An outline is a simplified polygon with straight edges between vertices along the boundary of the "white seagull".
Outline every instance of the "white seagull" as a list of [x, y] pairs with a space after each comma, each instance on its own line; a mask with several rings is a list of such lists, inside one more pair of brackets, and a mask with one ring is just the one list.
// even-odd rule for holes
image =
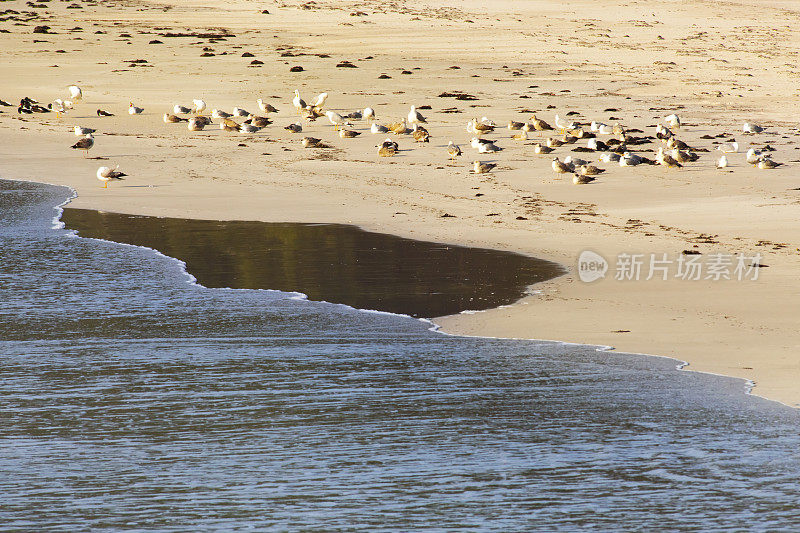
[[72, 85], [68, 87], [69, 92], [72, 99], [77, 101], [82, 99], [82, 92], [81, 88], [76, 85]]
[[114, 169], [104, 166], [99, 167], [96, 173], [97, 179], [104, 182], [103, 188], [108, 188], [108, 182], [114, 180], [124, 180], [123, 176], [128, 175], [123, 172], [118, 171], [119, 165], [117, 165]]
[[416, 110], [415, 106], [412, 105], [409, 112], [408, 116], [408, 120], [409, 124], [427, 123], [425, 117]]
[[201, 99], [194, 99], [193, 101], [195, 113], [199, 114], [206, 110], [207, 104]]

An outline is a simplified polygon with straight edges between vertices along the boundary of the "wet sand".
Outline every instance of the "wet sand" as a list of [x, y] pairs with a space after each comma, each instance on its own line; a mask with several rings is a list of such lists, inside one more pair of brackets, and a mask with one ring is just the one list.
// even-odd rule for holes
[[345, 304], [356, 308], [391, 312], [426, 318], [472, 310], [484, 310], [514, 303], [523, 296], [530, 285], [562, 275], [565, 271], [556, 264], [517, 254], [493, 250], [444, 245], [365, 231], [353, 226], [324, 224], [272, 223], [245, 221], [225, 222], [136, 216], [67, 208], [61, 218], [67, 229], [75, 229], [81, 237], [97, 238], [151, 248], [185, 262], [187, 271], [203, 286], [217, 288], [267, 289], [302, 292], [311, 300]]
[[[755, 393], [793, 405], [800, 403], [800, 334], [796, 331], [799, 235], [797, 126], [796, 9], [795, 3], [623, 2], [517, 2], [432, 4], [338, 3], [161, 2], [101, 4], [89, 2], [39, 4], [35, 9], [15, 0], [2, 6], [21, 12], [0, 23], [3, 56], [0, 98], [14, 104], [26, 94], [45, 102], [67, 96], [66, 86], [78, 83], [85, 97], [64, 119], [49, 115], [18, 116], [10, 106], [0, 112], [1, 176], [65, 184], [77, 189], [76, 207], [142, 215], [219, 220], [353, 224], [369, 230], [422, 240], [514, 251], [571, 267], [570, 274], [537, 286], [541, 291], [510, 308], [436, 319], [449, 333], [550, 339], [615, 346], [618, 350], [665, 355], [688, 361], [690, 368], [755, 380]], [[685, 122], [678, 136], [693, 146], [709, 150], [683, 168], [602, 166], [608, 170], [592, 185], [577, 187], [549, 167], [553, 156], [579, 155], [564, 146], [549, 156], [535, 155], [530, 142], [512, 142], [509, 131], [498, 127], [499, 154], [480, 157], [468, 146], [467, 120], [485, 115], [499, 123], [527, 119], [534, 113], [552, 123], [555, 113], [580, 121], [618, 121], [649, 134], [665, 115], [677, 111]], [[589, 285], [578, 280], [574, 270], [580, 252], [591, 248], [613, 263], [619, 253], [679, 255], [683, 252], [763, 254], [758, 281], [615, 281], [612, 276]], [[414, 104], [426, 115], [432, 142], [420, 145], [401, 135], [399, 155], [380, 159], [375, 151], [383, 136], [370, 135], [363, 120], [353, 123], [361, 137], [341, 140], [323, 119], [304, 126], [306, 134], [323, 139], [332, 149], [302, 149], [298, 136], [282, 129], [297, 118], [290, 102], [295, 88], [308, 100], [324, 90], [330, 95], [325, 108], [346, 112], [373, 106], [381, 123], [400, 120]], [[160, 117], [178, 102], [188, 106], [193, 98], [205, 98], [210, 108], [257, 110], [255, 98], [263, 98], [279, 109], [273, 125], [254, 135], [230, 134], [215, 128], [193, 134], [182, 124], [164, 124]], [[743, 153], [731, 154], [729, 172], [715, 169], [717, 143], [734, 137], [745, 148], [769, 145], [781, 167], [763, 172], [745, 163]], [[74, 124], [99, 129], [89, 160], [72, 149]], [[99, 165], [120, 164], [129, 179], [102, 190], [94, 172]], [[475, 158], [499, 164], [491, 174], [475, 175], [468, 171]], [[743, 137], [740, 126], [747, 120], [767, 126], [764, 134]], [[466, 152], [457, 162], [448, 162], [445, 148], [452, 139]], [[139, 116], [126, 114], [130, 101], [146, 110]], [[475, 100], [439, 95], [460, 90]], [[98, 107], [116, 116], [97, 118]], [[44, 24], [51, 34], [31, 33]]]

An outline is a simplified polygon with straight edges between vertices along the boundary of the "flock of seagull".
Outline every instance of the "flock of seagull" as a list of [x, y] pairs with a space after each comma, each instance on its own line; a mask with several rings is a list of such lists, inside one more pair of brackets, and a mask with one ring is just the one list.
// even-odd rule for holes
[[[538, 136], [548, 135], [532, 145], [535, 154], [550, 154], [559, 147], [575, 145], [572, 151], [599, 154], [599, 162], [616, 163], [623, 168], [646, 164], [677, 168], [699, 159], [698, 152], [709, 152], [707, 149], [694, 148], [678, 138], [676, 132], [682, 128], [678, 114], [669, 114], [656, 127], [654, 136], [634, 135], [642, 130], [628, 129], [618, 123], [611, 125], [596, 121], [587, 124], [563, 119], [555, 114], [554, 127], [534, 114], [527, 122], [508, 121], [507, 127], [513, 141], [528, 141], [534, 131]], [[368, 121], [371, 134], [410, 135], [417, 142], [429, 142], [430, 134], [424, 125], [428, 121], [415, 106], [411, 106], [407, 116], [400, 121], [383, 125], [378, 123], [375, 110], [370, 107], [344, 114], [324, 109], [329, 93], [322, 92], [309, 105], [295, 89], [292, 103], [300, 120], [284, 127], [288, 132], [303, 133], [303, 121], [312, 122], [324, 116], [343, 139], [358, 137], [362, 133], [352, 128], [355, 121]], [[215, 108], [206, 116], [207, 104], [201, 99], [195, 99], [192, 106], [174, 105], [172, 112], [163, 114], [163, 122], [169, 124], [186, 123], [189, 131], [200, 131], [217, 121], [222, 131], [254, 134], [273, 123], [268, 117], [254, 114], [235, 106], [230, 113]], [[586, 160], [570, 155], [562, 160], [556, 156], [552, 161], [552, 170], [559, 174], [573, 174], [573, 184], [587, 184], [595, 180], [596, 176], [606, 171]], [[76, 84], [68, 87], [69, 99], [57, 99], [44, 107], [30, 97], [22, 98], [17, 113], [24, 114], [55, 112], [59, 116], [68, 112], [83, 96], [83, 91]], [[498, 126], [486, 117], [470, 120], [466, 127], [468, 133], [473, 134], [469, 145], [480, 154], [493, 154], [503, 150], [493, 141], [481, 136], [495, 133]], [[768, 146], [761, 150], [752, 147], [745, 153], [745, 161], [760, 169], [773, 169], [783, 164], [773, 161]], [[81, 138], [70, 147], [88, 153], [95, 144], [94, 129], [75, 125], [74, 134]], [[716, 168], [725, 169], [728, 165], [728, 155], [739, 152], [739, 144], [732, 139], [716, 147], [723, 153], [716, 161]], [[96, 172], [105, 189], [110, 181], [121, 180], [127, 175], [116, 167], [101, 166]], [[378, 147], [378, 157], [392, 157], [400, 151], [398, 143], [388, 136]], [[654, 160], [633, 152], [635, 147], [660, 142]], [[471, 170], [477, 174], [491, 173], [496, 167], [496, 163], [474, 160]], [[304, 135], [300, 140], [303, 148], [331, 148], [321, 139]], [[462, 149], [450, 140], [445, 152], [452, 161], [462, 155]], [[749, 135], [761, 133], [766, 129], [754, 123], [745, 123], [741, 132]], [[264, 115], [279, 112], [269, 103], [259, 98], [256, 105]], [[140, 115], [145, 111], [131, 102], [128, 109], [129, 115]], [[97, 117], [114, 116], [109, 112], [97, 108]], [[0, 104], [9, 105], [0, 99]], [[549, 136], [557, 131], [559, 135]]]

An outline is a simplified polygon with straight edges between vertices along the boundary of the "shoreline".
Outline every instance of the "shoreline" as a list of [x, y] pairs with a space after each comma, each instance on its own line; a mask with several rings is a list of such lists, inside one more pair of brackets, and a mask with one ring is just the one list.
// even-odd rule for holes
[[[77, 192], [70, 187], [66, 187], [73, 193], [64, 202], [53, 207], [58, 213], [53, 219], [54, 224], [52, 229], [62, 229], [72, 232], [71, 235], [79, 238], [97, 240], [118, 245], [126, 245], [148, 251], [176, 262], [187, 279], [189, 285], [207, 289], [252, 290], [262, 290], [287, 294], [295, 294], [290, 298], [318, 303], [344, 306], [359, 312], [384, 314], [425, 323], [430, 325], [429, 330], [447, 336], [485, 338], [489, 339], [531, 341], [566, 346], [574, 346], [594, 348], [598, 352], [613, 351], [624, 355], [650, 358], [667, 359], [676, 363], [676, 370], [692, 372], [726, 378], [732, 377], [722, 374], [694, 370], [688, 362], [668, 356], [644, 353], [622, 352], [611, 346], [574, 343], [560, 340], [548, 339], [514, 338], [459, 334], [446, 331], [436, 322], [437, 318], [420, 317], [384, 310], [359, 308], [344, 303], [310, 299], [307, 295], [300, 291], [289, 291], [271, 288], [241, 289], [230, 287], [209, 287], [199, 282], [196, 276], [189, 271], [184, 260], [165, 253], [157, 248], [94, 237], [81, 236], [79, 230], [67, 228], [61, 219], [66, 206], [78, 197]], [[755, 382], [742, 378], [732, 378], [742, 381], [743, 393], [788, 407], [798, 409], [794, 406], [753, 393]], [[481, 311], [463, 310], [458, 315], [479, 313], [492, 310], [491, 309]], [[27, 182], [51, 186], [64, 187], [40, 181], [29, 181]], [[519, 304], [520, 299], [511, 304], [497, 307], [508, 308]], [[566, 271], [562, 276], [568, 273], [567, 268], [561, 265]], [[558, 279], [560, 275], [547, 281]], [[529, 289], [539, 284], [535, 282]], [[6, 180], [10, 181], [28, 181], [26, 180]]]
[[[224, 9], [205, 4], [173, 1], [171, 10], [96, 7], [73, 12], [51, 6], [65, 18], [48, 21], [56, 33], [43, 37], [49, 44], [34, 43], [27, 27], [0, 36], [9, 57], [0, 97], [63, 98], [63, 85], [82, 84], [86, 100], [64, 118], [0, 113], [0, 143], [5, 177], [15, 179], [46, 175], [79, 191], [74, 206], [122, 213], [199, 219], [352, 224], [366, 230], [422, 240], [516, 252], [568, 266], [570, 273], [535, 287], [540, 291], [507, 308], [435, 319], [446, 332], [504, 338], [548, 338], [688, 361], [692, 370], [754, 381], [756, 394], [795, 407], [800, 401], [800, 335], [794, 328], [800, 304], [785, 297], [797, 290], [800, 239], [793, 124], [786, 121], [800, 106], [782, 50], [768, 55], [758, 45], [764, 37], [756, 29], [736, 53], [719, 46], [730, 29], [750, 24], [737, 10], [695, 2], [677, 7], [660, 1], [663, 20], [619, 10], [578, 2], [580, 16], [538, 1], [522, 6], [502, 1], [488, 14], [475, 2], [462, 2], [459, 15], [444, 19], [429, 5], [414, 14], [376, 9], [359, 18], [329, 2], [309, 11], [293, 5], [275, 6], [251, 29], [252, 5], [235, 2]], [[532, 154], [530, 144], [516, 145], [505, 130], [497, 135], [504, 150], [493, 159], [501, 165], [494, 174], [477, 176], [467, 172], [473, 155], [462, 123], [485, 114], [499, 122], [528, 119], [524, 107], [552, 122], [552, 113], [575, 110], [581, 121], [614, 116], [644, 131], [671, 110], [678, 110], [687, 123], [681, 138], [713, 150], [703, 136], [726, 132], [745, 143], [771, 143], [784, 166], [766, 173], [748, 168], [739, 153], [729, 174], [713, 167], [714, 151], [681, 170], [651, 168], [631, 172], [610, 165], [595, 185], [575, 187], [549, 170], [549, 158]], [[679, 254], [688, 248], [704, 254], [765, 252], [758, 282], [616, 281], [608, 279], [587, 285], [577, 279], [573, 267], [582, 250], [595, 250], [609, 260], [623, 252]], [[375, 157], [377, 138], [356, 123], [363, 135], [351, 141], [339, 139], [322, 120], [303, 127], [336, 147], [325, 153], [303, 150], [283, 126], [296, 120], [289, 101], [296, 87], [307, 97], [327, 90], [330, 110], [349, 110], [374, 105], [381, 123], [404, 116], [410, 104], [427, 105], [432, 142], [422, 147], [401, 136], [403, 152], [389, 162]], [[270, 97], [280, 111], [264, 135], [229, 135], [216, 130], [193, 135], [180, 125], [163, 125], [159, 116], [177, 103], [204, 96], [212, 107], [252, 106], [256, 97]], [[188, 28], [228, 27], [236, 37], [214, 43], [163, 39], [162, 45], [150, 45], [155, 27], [170, 26], [177, 15]], [[106, 160], [85, 159], [69, 150], [73, 124], [100, 128], [93, 154]], [[545, 8], [548, 28], [520, 38], [515, 13], [529, 14]], [[103, 191], [93, 175], [98, 165], [121, 164], [128, 180]], [[385, 36], [404, 34], [408, 24], [436, 31], [419, 35], [407, 52], [388, 45]], [[614, 45], [629, 51], [613, 69], [601, 60], [608, 43], [601, 30], [615, 37]], [[734, 133], [744, 119], [766, 123], [769, 133], [753, 139]], [[468, 39], [473, 48], [494, 47], [490, 60], [473, 51], [454, 56], [450, 43]], [[462, 162], [447, 163], [444, 148], [449, 138], [466, 148]], [[246, 50], [281, 74], [273, 77], [249, 66]], [[477, 95], [473, 102], [437, 96], [453, 88]], [[146, 108], [143, 116], [128, 117], [125, 106], [130, 99]], [[304, 28], [311, 21], [330, 38], [321, 43]], [[701, 40], [711, 49], [714, 61], [690, 45]], [[98, 106], [118, 115], [106, 120], [92, 115]], [[708, 17], [694, 16], [695, 27], [680, 20], [691, 9]], [[583, 33], [565, 38], [577, 24], [595, 25]], [[350, 58], [359, 68], [336, 68], [336, 61]], [[475, 21], [492, 29], [492, 35], [475, 34]], [[127, 66], [139, 54], [151, 68]], [[304, 64], [306, 72], [290, 76], [288, 68]], [[213, 58], [200, 57], [204, 45], [215, 49]], [[40, 49], [58, 47], [67, 54], [58, 56]], [[721, 96], [710, 92], [728, 84], [732, 89]], [[785, 103], [779, 111], [769, 105], [778, 98]], [[377, 81], [381, 72], [389, 72], [391, 80]], [[83, 33], [68, 31], [79, 22]], [[671, 74], [686, 71], [687, 81]], [[455, 105], [461, 114], [443, 112]], [[800, 15], [786, 10], [787, 21]], [[91, 35], [97, 27], [108, 35]]]

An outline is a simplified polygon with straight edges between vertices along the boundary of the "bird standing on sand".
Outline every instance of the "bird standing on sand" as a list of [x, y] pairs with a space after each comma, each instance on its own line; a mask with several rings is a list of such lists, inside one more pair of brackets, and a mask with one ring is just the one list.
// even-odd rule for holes
[[422, 114], [417, 111], [416, 107], [412, 105], [408, 114], [408, 124], [414, 124], [427, 123], [426, 119]]
[[376, 115], [374, 109], [370, 107], [365, 107], [362, 114], [363, 115], [363, 119], [368, 121], [373, 122], [376, 120]]
[[207, 106], [206, 102], [204, 100], [200, 99], [193, 99], [194, 108], [194, 112], [197, 114], [201, 114], [206, 110]]
[[413, 127], [412, 135], [416, 142], [429, 142], [429, 134], [428, 130], [423, 127], [418, 125], [419, 124], [414, 124], [414, 129]]
[[728, 161], [726, 156], [722, 155], [718, 160], [716, 166], [719, 169], [723, 169], [727, 167], [728, 165]]
[[144, 109], [136, 106], [131, 102], [130, 101], [129, 106], [128, 113], [131, 115], [137, 115], [143, 113]]
[[94, 143], [94, 139], [93, 134], [89, 133], [70, 147], [73, 149], [84, 150], [85, 157], [89, 150], [93, 147]]
[[547, 131], [555, 129], [545, 121], [536, 117], [536, 115], [533, 115], [530, 120], [531, 120], [531, 124], [536, 131]]
[[326, 92], [322, 92], [324, 93], [320, 93], [311, 105], [312, 108], [316, 108], [319, 110], [321, 110], [325, 103], [328, 97], [328, 93]]
[[681, 168], [682, 166], [678, 161], [671, 156], [665, 153], [663, 147], [659, 147], [657, 155], [656, 160], [660, 165], [666, 166], [670, 168]]
[[331, 111], [327, 111], [325, 114], [329, 121], [334, 127], [335, 131], [344, 124], [344, 117], [338, 113]]
[[761, 157], [761, 152], [754, 148], [750, 148], [746, 153], [746, 159], [747, 163], [754, 165], [760, 161]]
[[308, 107], [306, 103], [300, 96], [299, 90], [296, 88], [294, 92], [295, 96], [292, 101], [295, 108], [298, 114], [305, 108]]
[[454, 144], [453, 141], [449, 141], [447, 149], [448, 154], [450, 158], [451, 159], [455, 159], [457, 157], [462, 155], [462, 152], [459, 146]]
[[118, 171], [119, 165], [112, 169], [110, 167], [102, 166], [98, 168], [96, 175], [99, 180], [104, 182], [103, 188], [108, 188], [108, 182], [114, 180], [124, 180], [123, 176], [128, 176], [124, 172]]
[[681, 129], [681, 123], [680, 119], [677, 114], [674, 113], [664, 117], [664, 121], [668, 124], [670, 128], [677, 129]]
[[553, 170], [557, 173], [571, 173], [575, 170], [573, 166], [568, 164], [561, 161], [557, 157], [552, 160], [552, 166]]
[[80, 87], [76, 85], [72, 85], [68, 87], [68, 89], [70, 94], [70, 98], [75, 101], [82, 100], [83, 94], [82, 96], [82, 91]]
[[477, 174], [481, 174], [490, 172], [498, 165], [491, 163], [485, 163], [478, 161], [473, 161], [473, 173]]

